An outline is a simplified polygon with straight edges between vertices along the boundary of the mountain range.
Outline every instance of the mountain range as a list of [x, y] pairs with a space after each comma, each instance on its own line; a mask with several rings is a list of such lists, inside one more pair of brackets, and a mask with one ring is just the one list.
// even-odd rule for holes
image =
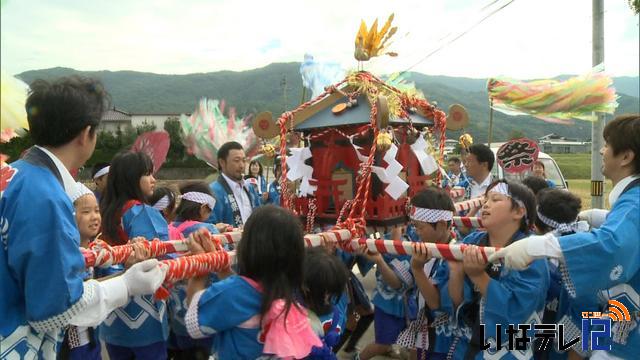
[[[269, 110], [275, 115], [294, 108], [302, 102], [302, 81], [299, 71], [300, 63], [289, 63], [274, 63], [262, 68], [238, 72], [226, 71], [180, 75], [170, 75], [130, 71], [81, 71], [61, 67], [23, 72], [16, 76], [29, 84], [36, 79], [49, 79], [77, 74], [101, 79], [110, 93], [114, 107], [133, 113], [191, 113], [201, 97], [225, 99], [228, 106], [234, 106], [239, 114], [255, 113]], [[486, 142], [488, 133], [489, 108], [486, 87], [487, 79], [427, 75], [413, 72], [406, 74], [409, 81], [413, 81], [418, 89], [422, 90], [429, 101], [435, 101], [439, 107], [446, 111], [451, 104], [459, 103], [466, 107], [471, 121], [466, 131], [472, 134], [476, 142]], [[571, 126], [547, 123], [529, 116], [509, 116], [494, 111], [493, 141], [504, 141], [517, 134], [533, 138], [552, 133], [571, 138], [587, 140], [591, 138], [591, 122], [577, 121]], [[615, 114], [640, 112], [640, 81], [637, 77], [617, 77], [613, 79], [619, 98], [619, 106]], [[458, 131], [447, 134], [451, 138], [456, 138], [462, 133]], [[557, 79], [565, 79], [570, 75], [562, 75]]]

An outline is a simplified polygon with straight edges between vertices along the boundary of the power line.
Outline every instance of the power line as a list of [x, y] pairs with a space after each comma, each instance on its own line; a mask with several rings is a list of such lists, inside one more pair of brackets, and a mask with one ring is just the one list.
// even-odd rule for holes
[[[418, 65], [426, 60], [430, 57], [468, 33], [489, 18], [505, 8], [516, 0], [509, 0], [508, 2], [494, 10], [485, 16], [468, 28], [447, 42], [442, 44], [434, 50], [430, 52], [425, 56], [405, 70], [399, 73], [401, 75], [409, 71]], [[496, 0], [484, 7], [483, 10], [489, 7], [500, 0]], [[448, 37], [449, 33], [448, 35], [443, 38]]]

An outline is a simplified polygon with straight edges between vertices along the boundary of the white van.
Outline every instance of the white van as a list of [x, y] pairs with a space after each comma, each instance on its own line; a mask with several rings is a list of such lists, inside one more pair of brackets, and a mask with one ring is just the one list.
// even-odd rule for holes
[[[555, 183], [557, 188], [564, 189], [568, 189], [568, 184], [564, 178], [559, 167], [553, 158], [547, 154], [542, 152], [539, 152], [538, 158], [544, 165], [547, 178]], [[496, 159], [492, 171], [493, 177], [499, 179], [504, 178], [508, 180], [522, 180], [531, 174], [531, 170], [516, 174], [506, 173], [503, 170], [498, 164]], [[495, 156], [499, 148], [491, 148]]]

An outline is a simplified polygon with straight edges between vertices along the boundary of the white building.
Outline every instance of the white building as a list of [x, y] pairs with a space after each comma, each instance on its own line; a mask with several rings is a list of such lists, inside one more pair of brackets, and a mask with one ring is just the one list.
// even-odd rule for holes
[[179, 119], [181, 114], [173, 113], [164, 113], [160, 114], [154, 113], [130, 113], [114, 107], [114, 108], [107, 110], [103, 116], [99, 127], [99, 131], [116, 132], [119, 127], [121, 131], [125, 131], [128, 128], [134, 128], [148, 124], [153, 124], [156, 130], [163, 130], [165, 122], [170, 119]]
[[554, 134], [549, 134], [542, 137], [538, 138], [538, 143], [541, 151], [548, 153], [587, 153], [591, 151], [591, 141], [582, 141], [575, 139], [568, 138]]
[[115, 133], [118, 129], [118, 128], [122, 131], [132, 127], [131, 123], [131, 114], [125, 111], [118, 109], [114, 107], [114, 108], [106, 111], [103, 115], [98, 131], [103, 132], [108, 132]]

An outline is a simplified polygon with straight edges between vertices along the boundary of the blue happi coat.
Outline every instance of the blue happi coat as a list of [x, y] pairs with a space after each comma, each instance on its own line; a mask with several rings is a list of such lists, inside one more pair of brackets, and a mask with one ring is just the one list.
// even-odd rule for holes
[[[236, 219], [234, 215], [234, 210], [231, 201], [229, 200], [229, 196], [233, 196], [233, 193], [228, 194], [223, 184], [220, 182], [225, 180], [221, 174], [219, 179], [211, 183], [210, 186], [216, 200], [215, 206], [206, 222], [214, 224], [225, 223], [237, 227], [241, 226], [242, 219]], [[244, 187], [248, 194], [253, 209], [260, 206], [260, 197], [257, 193], [256, 189], [252, 186], [246, 186]]]
[[[474, 324], [483, 324], [485, 329], [483, 343], [488, 342], [492, 344], [491, 349], [476, 353], [473, 359], [529, 359], [533, 357], [533, 352], [530, 347], [525, 351], [508, 351], [507, 347], [509, 338], [506, 333], [509, 324], [532, 324], [541, 323], [549, 282], [549, 273], [546, 259], [541, 259], [533, 262], [529, 268], [523, 271], [518, 271], [507, 269], [503, 266], [496, 267], [497, 278], [490, 278], [486, 296], [481, 296], [469, 278], [464, 276], [463, 301], [459, 306], [454, 308], [448, 289], [449, 278], [443, 285], [440, 292], [441, 302], [441, 310], [447, 312], [450, 320], [448, 333], [439, 332], [436, 336], [451, 337], [445, 342], [450, 344], [448, 349], [439, 348], [443, 341], [437, 341], [436, 352], [452, 354], [454, 359], [463, 359], [469, 349], [473, 333]], [[487, 232], [477, 231], [464, 238], [463, 243], [468, 244], [477, 244], [487, 246]], [[496, 330], [497, 323], [502, 325], [501, 350], [495, 352]], [[524, 233], [518, 232], [513, 237], [514, 241], [526, 237]], [[533, 337], [533, 330], [529, 333]]]
[[560, 237], [559, 242], [563, 252], [567, 290], [572, 304], [574, 321], [579, 317], [581, 308], [585, 311], [593, 307], [599, 308], [603, 312], [609, 308], [608, 300], [617, 300], [625, 306], [630, 314], [631, 321], [612, 321], [612, 339], [605, 339], [605, 343], [611, 345], [610, 354], [625, 359], [637, 358], [640, 347], [640, 267], [640, 183], [626, 191], [617, 199], [602, 226], [591, 231]]
[[[207, 342], [197, 341], [190, 338], [186, 328], [185, 319], [187, 308], [186, 298], [187, 280], [176, 282], [171, 290], [170, 298], [168, 300], [168, 308], [169, 322], [171, 330], [177, 337], [175, 344], [169, 344], [169, 346], [181, 349], [186, 349], [198, 346], [203, 346]], [[218, 234], [219, 232], [215, 226], [211, 224], [194, 221], [183, 222], [175, 221], [171, 225], [176, 228], [182, 230], [181, 233], [185, 239], [191, 234], [201, 228], [206, 228], [212, 234]], [[210, 347], [210, 343], [205, 346]]]
[[24, 158], [0, 169], [0, 339], [0, 359], [55, 359], [58, 344], [62, 339], [62, 329], [76, 312], [82, 309], [84, 260], [79, 250], [80, 236], [75, 222], [73, 205], [64, 188], [61, 176], [52, 160], [41, 150], [32, 147]]
[[262, 356], [263, 344], [259, 341], [260, 325], [260, 309], [263, 295], [243, 277], [236, 275], [231, 275], [230, 277], [212, 284], [205, 290], [195, 296], [192, 301], [197, 304], [197, 309], [192, 319], [187, 313], [187, 328], [192, 336], [196, 338], [212, 337], [213, 341], [212, 351], [219, 360], [234, 359], [256, 359]]
[[[167, 340], [168, 336], [168, 323], [166, 311], [166, 302], [162, 300], [155, 300], [151, 294], [144, 296], [133, 296], [126, 306], [116, 309], [104, 320], [99, 329], [100, 339], [109, 344], [125, 347], [140, 347]], [[132, 207], [123, 214], [122, 221], [123, 228], [129, 239], [140, 236], [150, 240], [156, 238], [163, 240], [168, 240], [168, 226], [164, 218], [159, 211], [147, 205], [139, 204]]]

